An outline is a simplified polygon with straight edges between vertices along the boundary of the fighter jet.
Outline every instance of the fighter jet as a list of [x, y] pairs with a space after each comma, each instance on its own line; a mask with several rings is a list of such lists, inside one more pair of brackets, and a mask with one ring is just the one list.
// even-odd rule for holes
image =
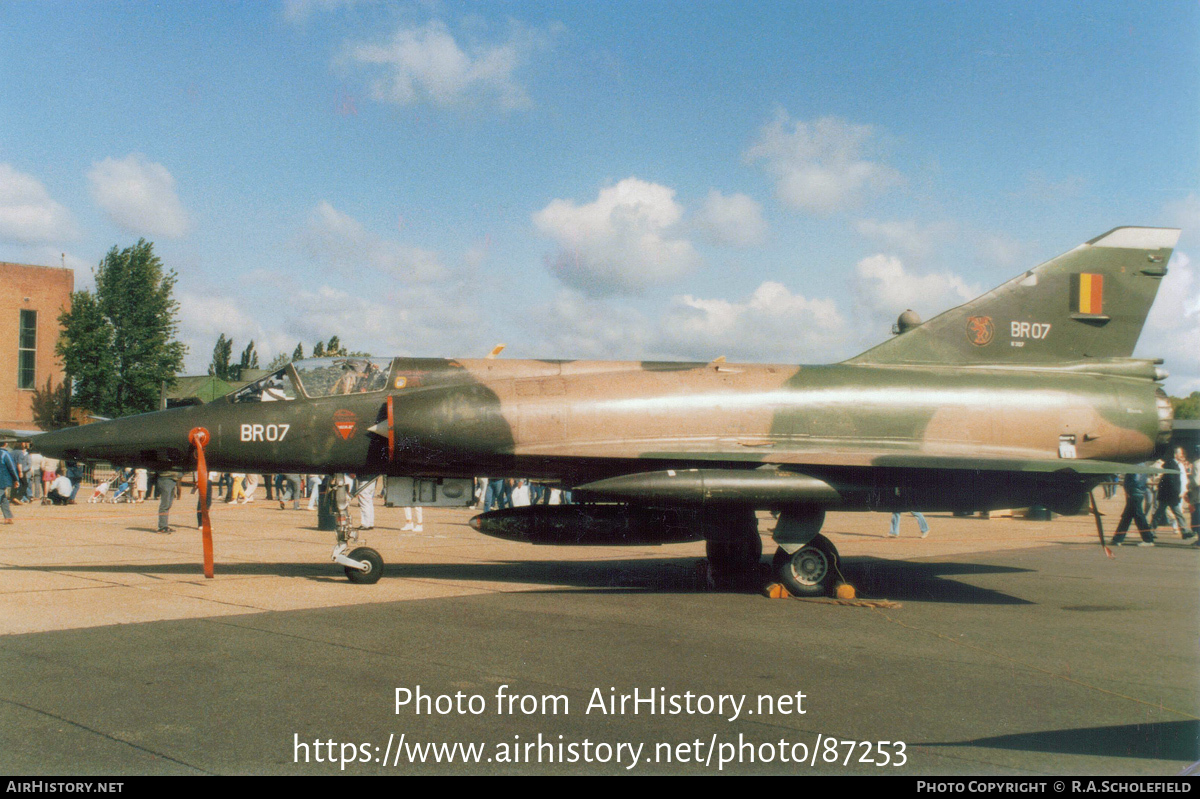
[[[225, 471], [386, 474], [390, 501], [400, 505], [470, 505], [473, 476], [518, 476], [571, 490], [576, 504], [526, 507], [483, 513], [471, 522], [481, 533], [538, 544], [639, 544], [705, 540], [712, 575], [722, 580], [758, 570], [762, 554], [756, 510], [778, 512], [773, 569], [792, 594], [815, 595], [828, 591], [839, 576], [837, 551], [820, 532], [826, 511], [980, 511], [1041, 505], [1060, 513], [1085, 512], [1091, 490], [1109, 474], [1153, 470], [1142, 465], [1171, 434], [1171, 406], [1160, 385], [1163, 361], [1131, 358], [1180, 232], [1173, 229], [1120, 226], [924, 323], [906, 312], [889, 340], [840, 364], [808, 366], [712, 362], [636, 362], [410, 358], [328, 358], [295, 362], [221, 400], [53, 432], [38, 437], [36, 449], [54, 456], [147, 466], [195, 468], [200, 442], [207, 464]], [[354, 582], [376, 582], [384, 567], [378, 553], [357, 543], [343, 522], [333, 556]]]

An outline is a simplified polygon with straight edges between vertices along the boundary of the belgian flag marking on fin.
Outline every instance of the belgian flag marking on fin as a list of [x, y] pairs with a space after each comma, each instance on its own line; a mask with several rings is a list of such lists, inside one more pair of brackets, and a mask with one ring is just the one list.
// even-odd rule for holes
[[1085, 273], [1076, 273], [1071, 276], [1070, 298], [1071, 312], [1092, 315], [1099, 315], [1103, 313], [1103, 290], [1104, 278], [1103, 274]]
[[[1083, 363], [1101, 359], [1131, 358], [1180, 234], [1177, 228], [1125, 227], [1116, 228], [1037, 266], [982, 295], [903, 332], [847, 361], [856, 364], [967, 364], [1038, 365]], [[1036, 345], [1026, 346], [1035, 328], [1044, 333]], [[1009, 330], [1019, 331], [1005, 340], [1003, 332]], [[993, 331], [1001, 346], [994, 346]], [[1030, 336], [1019, 335], [1028, 328]]]

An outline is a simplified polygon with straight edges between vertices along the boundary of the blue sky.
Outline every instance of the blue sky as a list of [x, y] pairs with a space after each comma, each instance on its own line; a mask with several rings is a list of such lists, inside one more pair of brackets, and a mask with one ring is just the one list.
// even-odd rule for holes
[[256, 342], [261, 358], [333, 335], [371, 353], [480, 357], [501, 341], [510, 357], [667, 358], [826, 362], [847, 357], [886, 337], [896, 314], [910, 306], [927, 318], [1117, 225], [1181, 226], [1185, 230], [1138, 354], [1166, 357], [1172, 394], [1200, 389], [1200, 10], [1198, 3], [1097, 3], [411, 3], [296, 0], [238, 4], [6, 3], [0, 15], [0, 260], [73, 266], [82, 288], [105, 251], [146, 237], [179, 277], [180, 320], [191, 372], [204, 371], [218, 333]]

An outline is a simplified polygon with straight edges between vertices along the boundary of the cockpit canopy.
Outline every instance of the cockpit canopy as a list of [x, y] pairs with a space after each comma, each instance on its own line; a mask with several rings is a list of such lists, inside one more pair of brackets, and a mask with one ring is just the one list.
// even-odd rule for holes
[[296, 361], [283, 368], [246, 386], [231, 395], [231, 401], [239, 402], [293, 400], [299, 397], [316, 398], [382, 391], [387, 386], [393, 359], [384, 357], [332, 357]]
[[296, 361], [291, 365], [305, 395], [312, 398], [373, 392], [382, 390], [387, 386], [392, 358], [338, 357]]

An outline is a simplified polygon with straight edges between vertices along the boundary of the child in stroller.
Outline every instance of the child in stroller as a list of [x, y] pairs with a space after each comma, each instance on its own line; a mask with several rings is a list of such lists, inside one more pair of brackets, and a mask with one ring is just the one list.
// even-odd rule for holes
[[112, 497], [107, 501], [111, 503], [130, 502], [135, 501], [131, 491], [134, 473], [133, 469], [127, 468], [119, 471], [113, 481], [116, 487]]
[[110, 485], [110, 481], [104, 481], [97, 485], [92, 495], [87, 502], [91, 503], [101, 503], [105, 501]]

